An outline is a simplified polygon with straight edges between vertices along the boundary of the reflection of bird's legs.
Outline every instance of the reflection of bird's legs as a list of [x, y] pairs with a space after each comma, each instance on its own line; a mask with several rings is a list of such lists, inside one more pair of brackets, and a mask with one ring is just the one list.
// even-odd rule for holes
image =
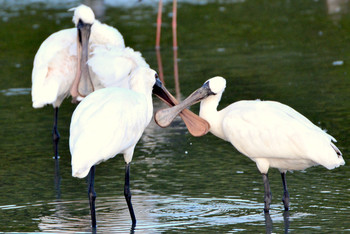
[[157, 20], [157, 24], [156, 41], [156, 49], [159, 49], [160, 47], [160, 38], [161, 32], [162, 16], [162, 0], [159, 0], [158, 11]]
[[163, 84], [164, 86], [165, 84], [163, 72], [162, 60], [160, 50], [159, 48], [156, 48], [157, 61], [158, 65], [158, 74], [160, 79]]
[[288, 211], [289, 209], [289, 193], [287, 189], [286, 177], [286, 173], [284, 172], [282, 173], [281, 174], [283, 185], [284, 192], [282, 200], [283, 201], [285, 210]]
[[90, 206], [91, 215], [92, 227], [95, 228], [96, 226], [96, 217], [95, 206], [96, 194], [94, 188], [95, 167], [96, 166], [92, 166], [90, 170], [89, 177], [88, 194]]
[[272, 198], [272, 196], [271, 192], [268, 178], [268, 174], [266, 174], [262, 173], [264, 185], [265, 194], [264, 197], [264, 204], [265, 202], [264, 209], [264, 213], [269, 212], [271, 202]]
[[266, 234], [271, 234], [273, 230], [273, 223], [271, 217], [269, 213], [264, 213], [265, 217], [265, 224]]
[[176, 95], [176, 99], [180, 101], [180, 87], [179, 80], [178, 69], [178, 65], [177, 56], [178, 58], [177, 52], [177, 48], [173, 50], [173, 55], [174, 75], [175, 91]]
[[[161, 33], [162, 15], [162, 0], [159, 0], [158, 9], [157, 19], [157, 23], [156, 42], [156, 49], [160, 48], [160, 39]], [[177, 48], [177, 39], [176, 35], [177, 19], [177, 0], [173, 0], [173, 18], [172, 22], [173, 36], [173, 48]]]
[[61, 193], [60, 189], [61, 179], [59, 169], [59, 161], [56, 157], [55, 162], [55, 174], [54, 179], [55, 183], [56, 197], [58, 199], [62, 198], [61, 197]]
[[175, 87], [176, 97], [179, 101], [180, 99], [180, 88], [178, 70], [178, 62], [177, 60], [178, 56], [177, 51], [178, 53], [177, 34], [177, 0], [173, 0], [173, 14], [172, 23], [173, 41], [173, 49], [174, 71], [174, 75]]
[[124, 190], [124, 194], [128, 207], [132, 221], [132, 226], [135, 226], [136, 224], [136, 219], [133, 208], [131, 201], [130, 182], [129, 184], [130, 170], [130, 163], [127, 163], [125, 167], [125, 181]]
[[53, 157], [56, 159], [58, 159], [59, 155], [58, 157], [58, 144], [60, 137], [57, 127], [58, 113], [58, 107], [55, 107], [54, 110], [54, 122], [52, 134], [53, 140], [53, 144], [55, 156]]
[[283, 215], [284, 221], [284, 228], [285, 232], [283, 233], [288, 233], [289, 229], [290, 222], [289, 221], [289, 211], [284, 211]]
[[165, 84], [164, 79], [163, 71], [162, 60], [160, 52], [160, 39], [161, 33], [162, 15], [162, 0], [159, 0], [158, 10], [157, 21], [156, 41], [156, 47], [155, 45], [157, 58], [158, 67], [158, 71], [159, 77], [162, 83]]
[[173, 0], [173, 14], [172, 23], [173, 39], [173, 49], [177, 49], [177, 0]]

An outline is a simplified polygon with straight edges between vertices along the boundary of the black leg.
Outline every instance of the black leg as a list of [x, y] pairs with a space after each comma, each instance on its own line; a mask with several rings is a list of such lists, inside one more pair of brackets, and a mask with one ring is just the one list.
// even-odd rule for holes
[[132, 221], [132, 225], [133, 227], [136, 226], [136, 219], [132, 205], [131, 200], [131, 196], [129, 180], [130, 170], [130, 163], [127, 163], [125, 169], [125, 181], [124, 190], [124, 194], [128, 207]]
[[287, 189], [286, 177], [286, 173], [284, 172], [282, 173], [281, 174], [283, 185], [284, 192], [282, 200], [284, 204], [285, 211], [288, 211], [289, 209], [289, 193]]
[[54, 155], [55, 159], [57, 159], [59, 158], [58, 153], [58, 144], [60, 137], [59, 133], [57, 129], [58, 112], [58, 107], [55, 107], [54, 112], [54, 123], [52, 135], [53, 139], [53, 144], [55, 156]]
[[265, 194], [264, 197], [264, 204], [265, 202], [264, 208], [264, 212], [267, 213], [269, 212], [271, 202], [272, 198], [272, 193], [271, 195], [270, 187], [269, 183], [268, 176], [267, 174], [262, 174], [263, 178]]
[[90, 206], [91, 215], [92, 227], [95, 228], [96, 228], [96, 215], [95, 206], [96, 194], [94, 188], [95, 167], [96, 166], [92, 166], [90, 170], [89, 177], [88, 194]]

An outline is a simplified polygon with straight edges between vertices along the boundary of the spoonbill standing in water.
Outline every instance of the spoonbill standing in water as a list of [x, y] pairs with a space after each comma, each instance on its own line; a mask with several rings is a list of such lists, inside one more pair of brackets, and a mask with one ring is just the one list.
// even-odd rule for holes
[[57, 128], [58, 109], [65, 98], [71, 94], [74, 101], [80, 100], [91, 92], [96, 89], [93, 84], [97, 82], [91, 79], [87, 65], [89, 51], [93, 54], [94, 48], [90, 45], [104, 45], [109, 47], [124, 48], [124, 39], [117, 29], [102, 23], [95, 19], [93, 11], [88, 7], [83, 4], [71, 10], [74, 10], [73, 22], [75, 23], [76, 28], [65, 29], [52, 34], [42, 43], [35, 56], [32, 74], [32, 100], [34, 108], [41, 108], [48, 104], [53, 105], [55, 111], [54, 116], [53, 137], [55, 156], [56, 159], [58, 155], [57, 145], [60, 137]]
[[[289, 170], [303, 170], [309, 167], [317, 165], [321, 165], [330, 170], [345, 164], [344, 160], [340, 151], [332, 142], [337, 142], [334, 138], [315, 125], [305, 117], [290, 107], [275, 101], [262, 101], [258, 100], [250, 101], [238, 101], [217, 112], [217, 107], [226, 86], [226, 80], [221, 77], [215, 77], [205, 82], [203, 86], [196, 91], [183, 101], [181, 109], [202, 100], [200, 106], [200, 116], [209, 122], [210, 126], [210, 132], [216, 136], [231, 143], [237, 150], [254, 161], [262, 175], [263, 179], [265, 192], [264, 201], [264, 211], [269, 212], [272, 195], [271, 195], [268, 177], [268, 171], [270, 167], [278, 168], [281, 173], [284, 192], [282, 202], [283, 200], [285, 210], [289, 210], [289, 195], [286, 182], [286, 172]], [[161, 110], [156, 113], [155, 118], [160, 126], [167, 126], [174, 117], [174, 110], [181, 107], [175, 107]]]
[[[131, 196], [129, 183], [130, 163], [132, 159], [135, 146], [149, 123], [153, 115], [152, 92], [170, 105], [174, 105], [173, 100], [174, 99], [161, 83], [156, 72], [150, 68], [140, 67], [131, 74], [130, 81], [131, 89], [112, 87], [98, 90], [89, 95], [78, 105], [73, 114], [70, 127], [70, 137], [69, 142], [72, 159], [72, 176], [80, 178], [86, 177], [89, 173], [89, 183], [88, 192], [91, 214], [92, 226], [96, 227], [95, 203], [96, 195], [94, 188], [95, 165], [107, 160], [118, 154], [123, 154], [126, 165], [125, 168], [125, 180], [124, 193], [132, 221], [132, 226], [136, 226], [136, 220], [131, 201]], [[190, 116], [192, 123], [197, 123], [198, 115]], [[197, 127], [202, 129], [202, 124]], [[198, 130], [207, 132], [207, 130]]]

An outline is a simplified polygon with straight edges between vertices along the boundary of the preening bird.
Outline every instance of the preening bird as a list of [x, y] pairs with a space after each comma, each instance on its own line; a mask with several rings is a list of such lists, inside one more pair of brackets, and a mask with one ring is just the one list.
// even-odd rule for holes
[[79, 100], [100, 87], [94, 87], [93, 83], [98, 83], [98, 77], [90, 77], [89, 71], [87, 64], [89, 53], [96, 54], [93, 49], [103, 46], [110, 48], [125, 48], [124, 39], [117, 29], [102, 23], [95, 19], [93, 11], [85, 5], [81, 5], [72, 9], [74, 12], [73, 21], [76, 28], [65, 29], [52, 34], [42, 43], [35, 56], [32, 74], [32, 100], [34, 108], [41, 108], [48, 104], [53, 105], [55, 112], [54, 117], [53, 138], [55, 150], [55, 157], [58, 157], [57, 147], [59, 136], [57, 125], [58, 109], [65, 98], [72, 94], [74, 101]]
[[[124, 193], [134, 227], [136, 223], [136, 219], [131, 202], [131, 195], [129, 185], [129, 177], [130, 163], [133, 157], [134, 148], [139, 140], [150, 121], [153, 115], [152, 92], [170, 105], [174, 105], [173, 98], [161, 83], [156, 72], [149, 68], [141, 67], [132, 72], [130, 79], [130, 89], [111, 87], [95, 91], [84, 99], [77, 107], [73, 114], [70, 127], [70, 135], [69, 142], [72, 159], [72, 176], [80, 178], [86, 177], [90, 172], [89, 179], [89, 187], [88, 192], [91, 212], [92, 226], [96, 226], [95, 204], [96, 194], [94, 190], [94, 185], [95, 165], [107, 160], [118, 154], [123, 154], [126, 165], [125, 172], [125, 182]], [[190, 116], [192, 122], [197, 124], [197, 119]], [[200, 129], [203, 125], [198, 125]], [[189, 117], [185, 114], [185, 118]]]
[[110, 47], [107, 47], [103, 45], [93, 45], [93, 51], [90, 55], [88, 62], [88, 66], [90, 70], [90, 75], [92, 79], [93, 85], [95, 90], [107, 87], [113, 87], [130, 88], [130, 74], [135, 70], [141, 67], [149, 68], [149, 66], [145, 60], [142, 56], [140, 52], [135, 51], [129, 47], [123, 48], [119, 48], [114, 46]]
[[[208, 121], [210, 125], [210, 132], [220, 138], [231, 143], [237, 150], [255, 162], [262, 175], [265, 189], [264, 206], [264, 211], [269, 212], [271, 200], [271, 195], [268, 177], [268, 171], [270, 167], [279, 169], [282, 179], [284, 192], [282, 202], [283, 200], [285, 210], [289, 210], [289, 195], [286, 182], [286, 172], [293, 170], [303, 170], [312, 166], [321, 165], [330, 170], [345, 164], [341, 151], [331, 142], [336, 142], [335, 138], [328, 134], [298, 112], [286, 105], [275, 101], [264, 101], [256, 100], [236, 102], [219, 111], [216, 109], [226, 86], [226, 80], [221, 77], [215, 77], [205, 82], [204, 85], [182, 102], [182, 109], [201, 100], [199, 116]], [[156, 113], [155, 118], [160, 126], [166, 126], [173, 117], [175, 112], [170, 109], [176, 109], [176, 105], [175, 107], [162, 110]]]

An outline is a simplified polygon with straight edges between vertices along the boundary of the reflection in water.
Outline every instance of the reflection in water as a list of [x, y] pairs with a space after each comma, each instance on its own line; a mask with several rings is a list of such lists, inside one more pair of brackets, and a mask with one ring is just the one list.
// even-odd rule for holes
[[[178, 51], [177, 47], [175, 48], [173, 48], [173, 61], [174, 75], [175, 91], [176, 99], [181, 102], [181, 98], [180, 85], [178, 71]], [[161, 55], [160, 48], [156, 48], [156, 53], [158, 68], [158, 73], [161, 80], [164, 85], [165, 83], [163, 68], [162, 59]]]
[[[273, 223], [272, 219], [270, 215], [270, 213], [264, 213], [265, 219], [265, 225], [266, 233], [269, 234], [273, 233]], [[290, 226], [289, 219], [289, 211], [284, 211], [283, 214], [284, 232], [284, 233], [288, 233], [289, 231], [289, 224]]]
[[[156, 209], [156, 205], [159, 200], [164, 198], [154, 195], [133, 195], [133, 203], [135, 206], [135, 210], [138, 223], [136, 227], [132, 227], [129, 212], [125, 204], [125, 200], [124, 196], [112, 197], [99, 197], [99, 201], [96, 205], [97, 215], [97, 227], [95, 231], [100, 232], [122, 232], [126, 233], [130, 231], [132, 233], [135, 231], [141, 230], [145, 231], [154, 229], [158, 224], [157, 217], [151, 212]], [[54, 206], [54, 212], [53, 214], [41, 217], [39, 227], [42, 232], [60, 231], [94, 231], [90, 226], [90, 218], [89, 211], [86, 207], [88, 202], [85, 200], [77, 200], [73, 201], [57, 201], [50, 204]]]
[[[187, 4], [187, 0], [179, 5], [181, 32], [181, 92], [190, 93], [203, 79], [218, 75], [227, 76], [236, 85], [228, 87], [226, 92], [232, 95], [223, 100], [222, 107], [233, 99], [274, 99], [296, 107], [325, 129], [333, 129], [346, 158], [350, 153], [346, 143], [350, 132], [349, 124], [350, 108], [350, 92], [348, 43], [343, 43], [349, 34], [347, 25], [350, 19], [350, 15], [342, 14], [338, 22], [340, 27], [335, 27], [330, 14], [325, 14], [327, 1], [239, 1], [191, 0], [198, 5]], [[90, 218], [84, 183], [71, 177], [70, 157], [68, 145], [69, 121], [75, 106], [66, 101], [61, 111], [62, 133], [59, 168], [61, 179], [55, 176], [55, 190], [53, 185], [54, 169], [53, 161], [46, 152], [51, 152], [52, 143], [48, 129], [52, 124], [50, 107], [39, 113], [32, 109], [30, 102], [30, 89], [21, 87], [30, 87], [30, 75], [35, 51], [46, 35], [65, 27], [71, 27], [71, 13], [65, 9], [79, 5], [79, 1], [69, 0], [55, 1], [19, 0], [5, 2], [0, 12], [3, 40], [1, 44], [0, 115], [1, 124], [0, 145], [1, 160], [0, 171], [0, 230], [7, 232], [33, 232], [43, 230], [49, 232], [90, 232]], [[189, 135], [182, 121], [178, 117], [170, 128], [162, 129], [152, 122], [146, 130], [136, 149], [132, 179], [132, 189], [138, 223], [134, 233], [182, 232], [225, 233], [239, 232], [260, 233], [266, 232], [266, 221], [261, 209], [263, 192], [260, 179], [256, 177], [256, 168], [240, 154], [231, 150], [231, 146], [220, 141], [210, 134], [200, 138], [194, 138]], [[302, 233], [308, 232], [341, 233], [350, 230], [348, 219], [350, 210], [349, 185], [350, 171], [348, 165], [338, 170], [330, 171], [317, 167], [308, 169], [308, 178], [301, 172], [294, 172], [290, 189], [293, 194], [293, 211], [283, 217], [283, 207], [280, 203], [273, 204], [270, 216], [274, 233], [282, 233], [291, 230]], [[106, 9], [106, 20], [113, 24], [117, 21], [128, 37], [128, 43], [139, 48], [152, 67], [158, 66], [153, 48], [155, 10], [158, 2], [153, 0], [129, 1], [104, 0], [107, 7], [115, 3], [118, 7]], [[131, 223], [121, 188], [123, 183], [115, 178], [117, 170], [121, 178], [124, 168], [122, 157], [117, 157], [112, 161], [101, 165], [98, 185], [98, 215], [107, 219], [99, 220], [97, 232], [118, 232], [127, 233], [131, 231]], [[162, 50], [164, 72], [172, 72], [171, 51]], [[271, 188], [280, 188], [279, 176], [271, 176]], [[163, 37], [171, 39], [171, 32], [164, 30]], [[155, 99], [155, 110], [162, 107], [162, 103]], [[332, 65], [332, 61], [345, 61], [341, 66]], [[132, 4], [133, 10], [126, 8], [126, 4]], [[322, 28], [322, 36], [317, 33]]]
[[266, 233], [268, 234], [272, 233], [273, 228], [272, 221], [271, 217], [269, 213], [264, 213], [265, 219]]
[[283, 215], [284, 221], [284, 232], [287, 233], [288, 233], [289, 228], [290, 224], [289, 219], [289, 211], [284, 211]]
[[175, 87], [176, 97], [178, 101], [181, 101], [180, 92], [180, 85], [178, 71], [178, 55], [177, 57], [178, 48], [176, 47], [177, 48], [173, 48], [173, 52], [174, 56], [173, 58], [174, 64], [174, 75]]
[[0, 94], [1, 93], [6, 96], [13, 96], [22, 95], [26, 95], [30, 94], [31, 89], [29, 88], [8, 88], [10, 89], [0, 90]]
[[160, 48], [156, 48], [156, 54], [157, 58], [158, 70], [159, 77], [162, 83], [165, 85], [164, 75], [162, 61], [160, 50]]
[[55, 158], [54, 161], [55, 159], [55, 171], [54, 180], [56, 195], [56, 199], [60, 199], [61, 197], [61, 187], [60, 189], [61, 183], [61, 177], [59, 169], [59, 158]]
[[[173, 47], [173, 59], [174, 77], [175, 85], [176, 99], [180, 101], [180, 88], [178, 70], [178, 53], [177, 32], [177, 0], [173, 0], [172, 19], [172, 25]], [[165, 84], [163, 69], [162, 60], [160, 50], [161, 27], [162, 21], [162, 0], [159, 0], [158, 10], [157, 17], [156, 43], [155, 47], [159, 72], [159, 74], [161, 81]]]
[[[143, 191], [137, 191], [138, 194], [133, 196], [133, 201], [138, 222], [137, 226], [133, 228], [130, 223], [129, 213], [123, 196], [103, 197], [99, 198], [99, 202], [96, 207], [98, 215], [97, 227], [95, 231], [99, 232], [132, 232], [151, 233], [170, 230], [183, 230], [183, 228], [198, 230], [213, 227], [219, 228], [221, 226], [231, 225], [234, 229], [235, 225], [247, 223], [253, 223], [265, 222], [266, 233], [273, 233], [272, 219], [270, 214], [263, 214], [256, 208], [261, 205], [255, 202], [238, 198], [191, 198], [178, 195], [168, 196], [153, 195], [147, 194], [142, 195]], [[56, 231], [94, 231], [89, 227], [90, 223], [89, 211], [86, 207], [87, 202], [83, 200], [74, 200], [72, 201], [57, 201], [47, 204], [53, 207], [54, 213], [41, 217], [39, 227], [40, 231], [47, 232]], [[283, 221], [284, 225], [284, 231], [288, 234], [289, 222], [289, 212], [284, 212], [282, 221], [281, 213], [273, 215], [273, 219], [277, 222]]]

